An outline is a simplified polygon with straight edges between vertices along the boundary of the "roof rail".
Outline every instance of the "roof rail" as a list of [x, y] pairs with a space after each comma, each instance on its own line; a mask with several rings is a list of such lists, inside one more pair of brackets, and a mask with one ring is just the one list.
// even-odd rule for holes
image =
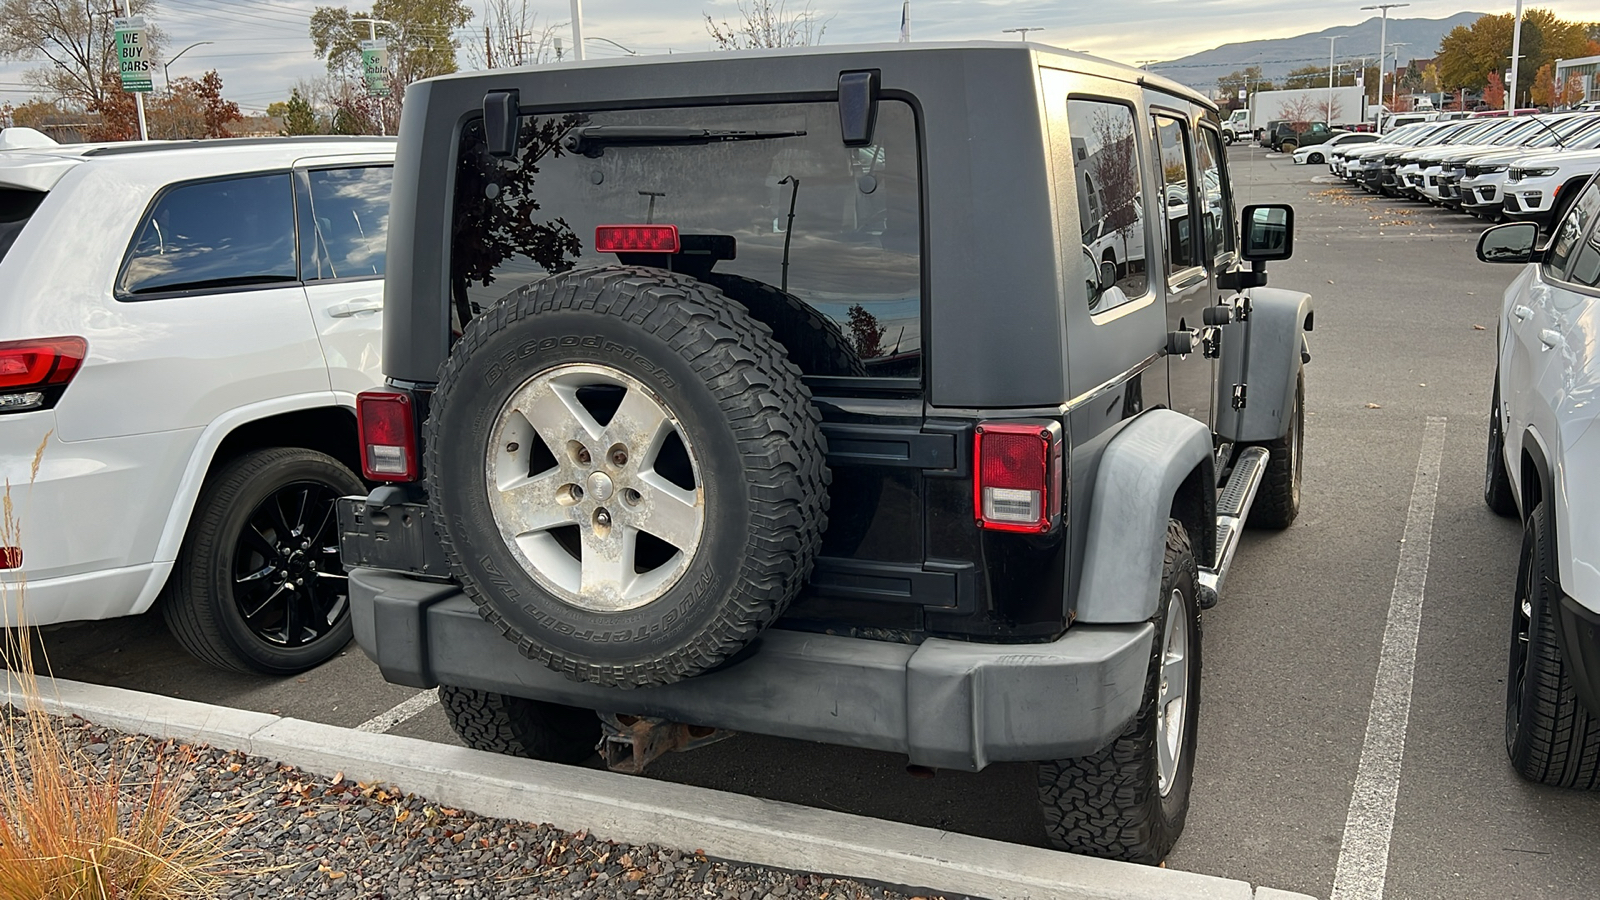
[[368, 144], [395, 144], [396, 137], [331, 135], [301, 135], [297, 136], [208, 139], [150, 142], [132, 142], [122, 145], [101, 147], [85, 151], [82, 155], [86, 157], [108, 156], [209, 147], [271, 146], [287, 144], [333, 143]]

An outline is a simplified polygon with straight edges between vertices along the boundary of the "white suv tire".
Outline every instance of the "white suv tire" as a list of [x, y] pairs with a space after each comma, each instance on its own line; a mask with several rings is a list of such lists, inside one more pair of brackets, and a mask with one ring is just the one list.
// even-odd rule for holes
[[220, 669], [274, 675], [290, 675], [315, 667], [338, 653], [351, 639], [347, 578], [339, 558], [335, 498], [366, 492], [365, 484], [334, 457], [301, 447], [250, 451], [226, 463], [210, 476], [191, 517], [189, 529], [160, 604], [173, 636], [194, 656]]

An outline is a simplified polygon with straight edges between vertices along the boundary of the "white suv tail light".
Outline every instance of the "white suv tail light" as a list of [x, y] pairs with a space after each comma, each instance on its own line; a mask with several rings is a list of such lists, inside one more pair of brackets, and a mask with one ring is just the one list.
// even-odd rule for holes
[[363, 474], [368, 480], [390, 482], [415, 481], [419, 474], [414, 408], [410, 394], [393, 391], [365, 391], [357, 395], [358, 432], [361, 446]]
[[87, 342], [83, 337], [68, 336], [5, 342], [0, 342], [0, 413], [21, 412], [52, 407], [81, 367], [87, 353]]
[[980, 528], [1002, 531], [1041, 533], [1050, 531], [1059, 520], [1062, 500], [1062, 443], [1059, 423], [1045, 421], [1022, 422], [983, 422], [976, 427], [974, 451], [974, 488], [975, 518]]

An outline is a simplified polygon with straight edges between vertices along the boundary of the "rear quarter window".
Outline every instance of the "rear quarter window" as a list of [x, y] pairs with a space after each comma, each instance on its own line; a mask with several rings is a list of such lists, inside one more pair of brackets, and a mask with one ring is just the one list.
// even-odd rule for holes
[[37, 209], [47, 195], [43, 192], [15, 189], [0, 189], [0, 261], [3, 259]]
[[119, 284], [120, 293], [132, 297], [182, 291], [225, 289], [297, 281], [294, 212], [290, 174], [283, 172], [182, 184], [161, 193], [137, 229]]

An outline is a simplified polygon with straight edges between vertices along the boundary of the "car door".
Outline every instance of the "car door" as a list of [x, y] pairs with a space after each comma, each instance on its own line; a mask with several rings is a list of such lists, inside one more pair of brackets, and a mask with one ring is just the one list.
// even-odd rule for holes
[[1206, 213], [1194, 186], [1198, 177], [1191, 124], [1183, 115], [1158, 110], [1151, 115], [1161, 192], [1158, 206], [1165, 220], [1160, 224], [1166, 285], [1166, 316], [1169, 335], [1188, 334], [1191, 352], [1169, 354], [1167, 360], [1170, 407], [1208, 425], [1212, 425], [1213, 363], [1203, 352], [1203, 309], [1212, 302], [1212, 280], [1203, 259]]
[[380, 361], [383, 284], [392, 164], [388, 158], [300, 161], [294, 172], [302, 277], [310, 310], [328, 367], [329, 381], [334, 391], [353, 401], [353, 395], [381, 383]]
[[74, 402], [57, 409], [61, 439], [71, 441], [199, 428], [234, 409], [267, 400], [329, 390], [328, 377], [297, 272], [291, 175], [287, 169], [172, 184], [157, 194], [136, 228], [94, 334], [95, 359], [73, 381]]
[[[1579, 413], [1571, 427], [1586, 429], [1591, 418], [1584, 414], [1581, 383], [1595, 367], [1598, 337], [1594, 334], [1595, 306], [1600, 300], [1600, 219], [1591, 205], [1585, 234], [1578, 242], [1565, 271], [1550, 279], [1542, 323], [1537, 335], [1539, 351], [1548, 358], [1535, 387], [1533, 426], [1551, 444], [1571, 445], [1582, 431], [1557, 438], [1557, 432], [1568, 424], [1561, 417], [1562, 411], [1576, 407]], [[1600, 181], [1585, 191], [1590, 204], [1600, 197]]]
[[1532, 422], [1535, 409], [1541, 405], [1538, 393], [1548, 371], [1562, 354], [1557, 352], [1568, 339], [1563, 335], [1562, 320], [1570, 317], [1577, 300], [1567, 271], [1586, 246], [1583, 235], [1600, 215], [1600, 182], [1592, 182], [1558, 224], [1541, 263], [1529, 267], [1520, 278], [1521, 284], [1504, 312], [1500, 386], [1507, 441], [1513, 447]]

